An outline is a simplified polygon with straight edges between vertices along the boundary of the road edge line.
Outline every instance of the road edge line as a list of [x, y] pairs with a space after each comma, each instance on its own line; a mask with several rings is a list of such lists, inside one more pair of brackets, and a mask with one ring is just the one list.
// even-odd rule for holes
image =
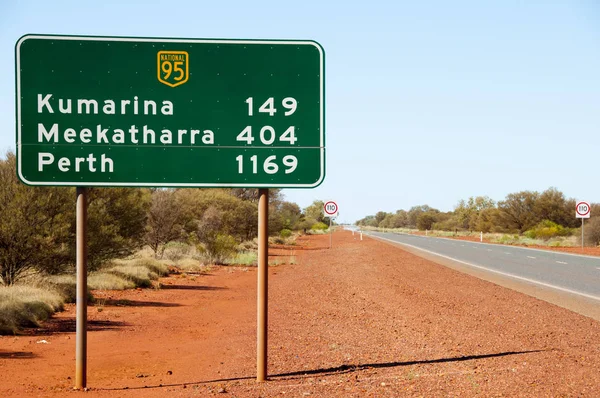
[[491, 269], [461, 260], [425, 249], [423, 249], [413, 245], [395, 241], [385, 238], [379, 236], [369, 235], [377, 239], [381, 239], [393, 243], [410, 247], [416, 250], [463, 264], [468, 266], [515, 279], [538, 285], [576, 295], [588, 298], [593, 300], [600, 301], [600, 297], [550, 284], [508, 273]]

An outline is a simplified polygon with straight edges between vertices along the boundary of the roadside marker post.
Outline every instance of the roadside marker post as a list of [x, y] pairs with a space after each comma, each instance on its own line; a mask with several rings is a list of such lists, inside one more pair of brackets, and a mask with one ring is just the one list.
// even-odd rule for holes
[[320, 44], [311, 40], [262, 40], [147, 38], [29, 34], [20, 38], [15, 46], [17, 175], [23, 183], [33, 186], [77, 186], [76, 268], [77, 272], [76, 367], [75, 389], [87, 388], [87, 208], [89, 187], [249, 188], [259, 188], [259, 261], [257, 283], [257, 381], [267, 380], [268, 192], [269, 188], [316, 188], [325, 179], [325, 53]]
[[586, 218], [590, 218], [591, 207], [589, 203], [590, 202], [583, 201], [579, 201], [576, 205], [576, 218], [581, 218], [582, 224], [582, 228], [581, 226], [582, 232], [581, 238], [582, 242], [582, 250], [584, 247], [584, 219]]

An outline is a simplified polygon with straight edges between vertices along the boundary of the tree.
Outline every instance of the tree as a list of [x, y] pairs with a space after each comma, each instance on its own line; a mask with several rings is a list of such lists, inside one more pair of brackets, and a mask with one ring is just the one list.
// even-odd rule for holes
[[210, 207], [214, 207], [218, 212], [221, 218], [220, 223], [221, 233], [232, 236], [240, 241], [251, 239], [257, 235], [257, 203], [250, 200], [243, 200], [231, 194], [230, 190], [222, 189], [180, 189], [175, 192], [185, 220], [184, 226], [185, 230], [189, 233], [195, 234], [198, 228], [198, 221], [202, 220], [204, 214]]
[[417, 219], [420, 214], [427, 212], [432, 211], [432, 210], [438, 212], [438, 210], [434, 209], [427, 205], [420, 205], [418, 206], [414, 206], [409, 210], [407, 214], [408, 222], [408, 226], [411, 227], [417, 227]]
[[433, 225], [436, 221], [436, 215], [438, 214], [432, 211], [427, 211], [429, 212], [421, 212], [417, 217], [416, 221], [416, 225], [419, 230], [431, 230]]
[[[90, 270], [95, 270], [103, 263], [111, 259], [127, 256], [131, 254], [142, 245], [144, 235], [146, 231], [146, 217], [151, 204], [151, 195], [149, 189], [129, 188], [88, 188], [88, 264]], [[74, 249], [75, 236], [72, 240]]]
[[486, 196], [479, 196], [475, 197], [471, 197], [466, 201], [461, 199], [455, 208], [454, 213], [456, 221], [459, 227], [463, 229], [476, 230], [481, 231], [477, 227], [480, 223], [479, 219], [481, 214], [484, 210], [495, 208], [496, 204], [493, 200]]
[[181, 208], [178, 203], [174, 191], [170, 190], [156, 189], [151, 194], [151, 201], [147, 217], [146, 232], [144, 238], [145, 243], [152, 249], [156, 257], [161, 258], [165, 248], [165, 244], [171, 241], [179, 239], [182, 237], [183, 230], [182, 226], [183, 220]]
[[315, 200], [311, 205], [304, 209], [305, 218], [309, 219], [313, 219], [319, 222], [325, 222], [325, 218], [323, 212], [324, 201], [319, 200]]
[[70, 229], [75, 210], [73, 189], [65, 188], [31, 187], [24, 185], [17, 180], [15, 154], [8, 153], [5, 160], [0, 160], [0, 212], [2, 219], [0, 226], [0, 278], [5, 285], [12, 285], [29, 272], [54, 271], [70, 257], [70, 252], [68, 243], [70, 236]]
[[297, 226], [300, 221], [302, 217], [302, 213], [300, 207], [296, 203], [288, 202], [281, 202], [281, 205], [278, 209], [277, 215], [281, 221], [282, 229], [291, 229], [289, 230], [297, 229]]
[[504, 201], [499, 202], [498, 207], [500, 211], [500, 219], [504, 226], [511, 230], [517, 230], [522, 233], [537, 224], [538, 220], [535, 210], [535, 205], [539, 196], [538, 192], [526, 191], [522, 191], [520, 192], [508, 194]]
[[536, 202], [535, 206], [537, 221], [548, 220], [560, 225], [570, 227], [577, 227], [577, 219], [572, 215], [576, 204], [574, 199], [567, 200], [562, 192], [559, 191], [555, 188], [551, 187], [540, 194]]

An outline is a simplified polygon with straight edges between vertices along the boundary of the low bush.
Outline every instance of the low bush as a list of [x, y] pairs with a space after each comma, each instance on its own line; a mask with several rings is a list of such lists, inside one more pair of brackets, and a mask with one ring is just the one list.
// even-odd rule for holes
[[177, 261], [183, 258], [191, 255], [194, 249], [193, 246], [187, 244], [182, 242], [173, 241], [166, 244], [164, 249], [163, 256], [165, 258], [173, 261]]
[[195, 259], [187, 258], [179, 260], [175, 263], [175, 266], [185, 272], [204, 272], [207, 268], [203, 262]]
[[122, 290], [129, 289], [137, 287], [134, 282], [123, 277], [109, 272], [100, 271], [92, 273], [88, 276], [88, 288], [91, 290]]
[[204, 243], [205, 252], [208, 256], [213, 264], [224, 264], [230, 258], [236, 254], [238, 245], [237, 240], [233, 236], [225, 234], [217, 234], [214, 238]]
[[292, 236], [292, 231], [288, 229], [284, 229], [280, 231], [280, 237], [285, 239], [286, 238], [290, 238], [288, 237]]
[[17, 285], [10, 286], [0, 286], [0, 334], [13, 334], [18, 332], [22, 327], [34, 327], [39, 326], [41, 321], [48, 319], [54, 312], [62, 310], [64, 302], [60, 294], [54, 290], [37, 287]]
[[313, 224], [310, 229], [316, 231], [320, 231], [318, 230], [324, 231], [328, 229], [328, 227], [325, 223], [321, 222], [316, 222], [318, 223]]
[[134, 260], [130, 263], [135, 266], [142, 266], [147, 268], [151, 271], [155, 273], [159, 276], [166, 276], [169, 272], [168, 265], [162, 262], [152, 258], [144, 258], [140, 259]]
[[255, 239], [242, 242], [238, 247], [238, 250], [242, 251], [246, 251], [257, 250], [258, 246], [258, 241], [256, 237]]
[[152, 281], [158, 279], [158, 275], [150, 270], [145, 266], [126, 264], [128, 265], [116, 265], [110, 268], [106, 269], [106, 272], [121, 277], [126, 280], [134, 283], [138, 287], [152, 287]]
[[596, 246], [600, 245], [600, 217], [594, 217], [589, 220], [584, 227], [584, 238], [587, 245], [592, 246]]
[[526, 237], [532, 239], [540, 239], [547, 240], [555, 237], [562, 236], [567, 236], [572, 233], [571, 229], [563, 227], [562, 225], [556, 223], [549, 220], [543, 220], [534, 227], [524, 233]]
[[257, 265], [258, 257], [256, 252], [240, 252], [226, 261], [225, 262], [226, 265], [236, 265], [255, 266]]
[[[45, 283], [48, 288], [57, 292], [61, 295], [65, 303], [76, 303], [76, 276], [72, 274], [62, 274], [60, 275], [55, 275], [47, 277]], [[90, 291], [93, 288], [90, 288], [90, 276], [88, 276], [88, 303], [92, 303], [94, 300], [94, 298]], [[91, 276], [95, 273], [90, 273]]]

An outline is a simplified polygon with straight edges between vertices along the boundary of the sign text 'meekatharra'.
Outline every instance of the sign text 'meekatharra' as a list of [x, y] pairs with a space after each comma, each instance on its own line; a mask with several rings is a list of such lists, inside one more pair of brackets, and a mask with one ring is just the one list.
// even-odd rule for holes
[[[211, 145], [215, 143], [214, 131], [206, 129], [178, 129], [173, 131], [165, 128], [158, 130], [145, 125], [140, 127], [136, 125], [124, 126], [120, 128], [104, 128], [100, 123], [93, 127], [85, 127], [78, 129], [61, 126], [57, 123], [50, 124], [38, 123], [38, 130], [37, 139], [38, 143], [97, 144], [154, 144], [159, 143], [165, 145], [175, 144], [180, 145]], [[37, 94], [37, 107], [38, 113], [87, 114], [97, 114], [101, 112], [107, 115], [125, 115], [129, 114], [154, 115], [161, 114], [167, 116], [173, 116], [174, 108], [172, 101], [164, 100], [159, 103], [153, 100], [146, 100], [140, 101], [136, 95], [132, 100], [117, 100], [107, 99], [100, 101], [93, 99], [61, 99], [55, 100], [52, 94]]]

